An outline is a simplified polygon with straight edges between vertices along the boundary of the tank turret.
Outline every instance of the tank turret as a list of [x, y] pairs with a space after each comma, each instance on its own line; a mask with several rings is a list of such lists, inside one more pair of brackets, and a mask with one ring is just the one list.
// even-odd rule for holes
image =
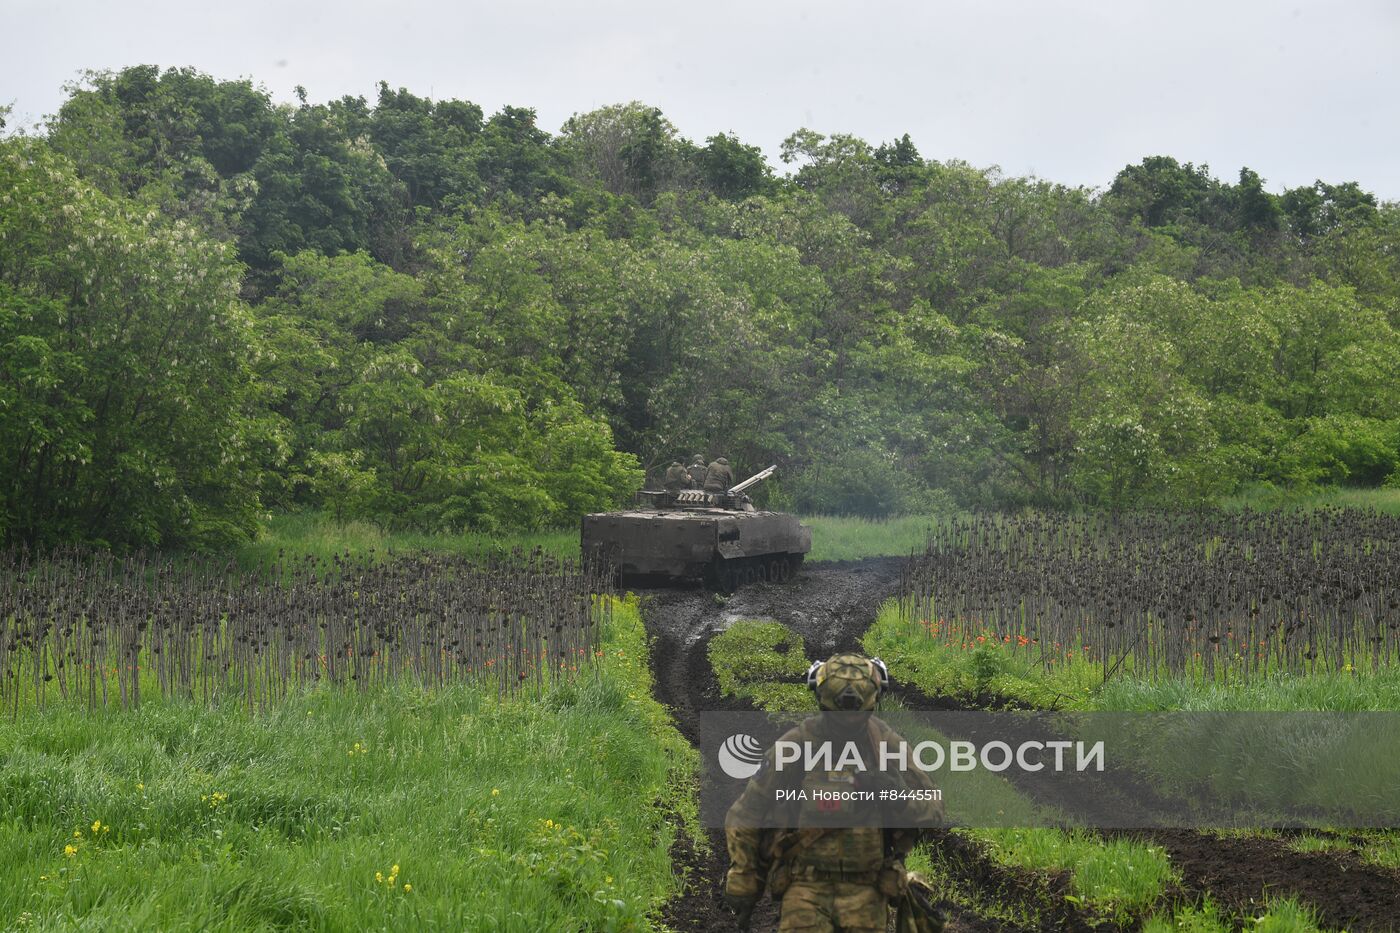
[[752, 503], [745, 491], [754, 487], [777, 471], [774, 464], [723, 492], [709, 492], [699, 489], [683, 489], [675, 492], [663, 490], [641, 490], [636, 495], [637, 504], [644, 507], [660, 509], [683, 509], [714, 508], [735, 511], [755, 511]]

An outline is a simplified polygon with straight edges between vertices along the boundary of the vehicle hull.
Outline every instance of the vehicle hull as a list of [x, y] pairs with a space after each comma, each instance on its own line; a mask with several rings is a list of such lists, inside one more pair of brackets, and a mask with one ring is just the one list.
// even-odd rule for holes
[[739, 511], [716, 509], [644, 509], [584, 515], [580, 539], [585, 557], [610, 561], [625, 582], [647, 580], [706, 582], [724, 590], [756, 579], [788, 580], [811, 547], [811, 530], [791, 514], [762, 511]]

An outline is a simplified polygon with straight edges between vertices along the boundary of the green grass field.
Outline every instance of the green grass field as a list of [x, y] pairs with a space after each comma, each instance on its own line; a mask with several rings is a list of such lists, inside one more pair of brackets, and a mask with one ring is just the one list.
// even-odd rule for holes
[[339, 522], [322, 512], [275, 515], [259, 537], [240, 548], [237, 553], [240, 564], [247, 567], [273, 560], [280, 554], [294, 558], [309, 555], [322, 559], [347, 552], [361, 556], [372, 551], [378, 555], [424, 551], [469, 554], [491, 549], [521, 548], [527, 550], [539, 547], [552, 554], [576, 557], [579, 551], [579, 533], [577, 528], [501, 535], [389, 532], [372, 523], [357, 521]]
[[[542, 549], [562, 557], [579, 556], [579, 532], [578, 527], [501, 535], [389, 532], [371, 523], [356, 521], [340, 522], [321, 512], [275, 515], [260, 535], [237, 550], [238, 562], [246, 568], [270, 562], [280, 555], [295, 558], [307, 555], [327, 559], [336, 554], [384, 554], [425, 551], [469, 554], [496, 548]], [[904, 516], [883, 521], [837, 516], [803, 516], [802, 521], [813, 528], [813, 549], [807, 558], [812, 561], [851, 560], [875, 556], [906, 556], [922, 547], [933, 519], [921, 516]]]
[[1357, 488], [1327, 488], [1303, 491], [1276, 489], [1255, 489], [1225, 498], [1220, 504], [1226, 509], [1252, 508], [1258, 510], [1285, 509], [1300, 509], [1304, 510], [1335, 507], [1371, 509], [1390, 514], [1400, 514], [1400, 488], [1361, 489]]
[[539, 700], [498, 699], [494, 688], [464, 685], [434, 692], [392, 687], [365, 693], [325, 689], [302, 694], [265, 713], [176, 702], [147, 703], [135, 711], [97, 711], [61, 706], [23, 712], [0, 729], [0, 924], [34, 930], [486, 929], [519, 931], [640, 929], [675, 889], [668, 854], [676, 820], [695, 828], [695, 754], [652, 698], [645, 642], [634, 602], [614, 611], [599, 670], [555, 688]]
[[[337, 553], [436, 551], [454, 553], [471, 553], [490, 548], [539, 548], [561, 556], [578, 556], [579, 532], [577, 527], [493, 535], [436, 533], [389, 532], [370, 522], [337, 520], [322, 512], [274, 515], [259, 537], [238, 549], [236, 556], [244, 567], [274, 559], [279, 552], [296, 557], [308, 554], [325, 558]], [[808, 561], [854, 560], [879, 556], [906, 556], [923, 548], [928, 530], [947, 515], [909, 515], [880, 520], [846, 516], [808, 515], [800, 519], [813, 529], [813, 546]], [[1266, 509], [1281, 508], [1311, 509], [1329, 507], [1369, 508], [1400, 515], [1400, 489], [1332, 489], [1301, 493], [1278, 490], [1258, 490], [1225, 499], [1222, 507]]]

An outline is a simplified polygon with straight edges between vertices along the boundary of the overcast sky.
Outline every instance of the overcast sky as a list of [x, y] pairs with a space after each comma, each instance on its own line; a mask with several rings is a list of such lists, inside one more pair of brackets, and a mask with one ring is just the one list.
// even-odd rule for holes
[[470, 99], [492, 113], [505, 103], [536, 108], [542, 126], [554, 132], [571, 113], [636, 99], [659, 107], [691, 140], [730, 130], [776, 157], [782, 139], [798, 127], [856, 134], [874, 143], [909, 133], [924, 157], [1001, 166], [1004, 172], [1102, 188], [1124, 165], [1156, 153], [1210, 166], [1215, 175], [1232, 181], [1243, 164], [1260, 172], [1271, 190], [1322, 180], [1355, 180], [1385, 199], [1400, 200], [1400, 1], [1336, 0], [1325, 2], [1082, 0], [1078, 2], [825, 2], [821, 0], [709, 0], [705, 2], [356, 0], [328, 3], [174, 0], [0, 0], [0, 103], [14, 103], [12, 122], [31, 122], [55, 111], [78, 71], [139, 64], [190, 65], [221, 78], [251, 77], [284, 102], [302, 84], [316, 101], [352, 94], [373, 97], [380, 78], [424, 96]]

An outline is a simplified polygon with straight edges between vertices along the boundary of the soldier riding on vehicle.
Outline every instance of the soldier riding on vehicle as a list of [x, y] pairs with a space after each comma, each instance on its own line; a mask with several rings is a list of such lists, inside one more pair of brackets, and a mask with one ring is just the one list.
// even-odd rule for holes
[[705, 473], [713, 475], [719, 489], [688, 487], [689, 473], [673, 460], [664, 477], [665, 488], [638, 490], [633, 509], [585, 515], [581, 523], [580, 548], [585, 560], [611, 563], [619, 582], [648, 580], [653, 582], [701, 581], [724, 592], [759, 581], [786, 582], [794, 576], [811, 546], [811, 530], [793, 515], [757, 508], [748, 493], [777, 471], [774, 464], [735, 484], [728, 463], [721, 458]]
[[703, 484], [703, 489], [708, 492], [722, 492], [734, 485], [734, 475], [728, 460], [724, 457], [720, 457], [715, 461], [709, 464]]
[[672, 461], [666, 472], [664, 480], [664, 490], [674, 493], [693, 486], [693, 481], [689, 473], [679, 461]]
[[706, 462], [702, 454], [695, 453], [687, 469], [688, 474], [691, 477], [693, 488], [703, 488], [707, 472], [707, 467]]

